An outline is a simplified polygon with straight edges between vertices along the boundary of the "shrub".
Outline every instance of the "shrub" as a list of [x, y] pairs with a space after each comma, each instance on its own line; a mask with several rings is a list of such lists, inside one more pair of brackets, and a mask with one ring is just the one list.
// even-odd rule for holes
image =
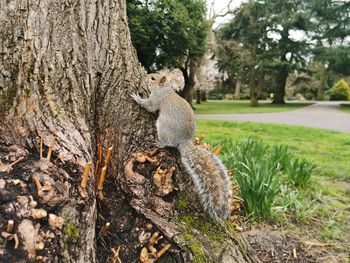
[[341, 79], [331, 88], [329, 92], [330, 100], [349, 100], [350, 98], [350, 89], [348, 83], [343, 79]]
[[235, 98], [234, 99], [234, 94], [230, 93], [229, 94], [225, 94], [223, 98], [225, 100], [234, 100]]
[[208, 99], [215, 100], [222, 100], [224, 95], [220, 92], [210, 91], [208, 93]]

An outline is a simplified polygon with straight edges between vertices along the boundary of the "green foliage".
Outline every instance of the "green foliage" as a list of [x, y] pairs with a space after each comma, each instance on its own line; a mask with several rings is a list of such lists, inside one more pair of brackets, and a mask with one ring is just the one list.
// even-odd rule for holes
[[200, 0], [156, 0], [144, 1], [132, 0], [127, 2], [127, 7], [131, 36], [133, 44], [137, 51], [140, 62], [147, 70], [152, 71], [165, 67], [187, 67], [190, 60], [197, 63], [207, 50], [206, 41], [207, 35], [209, 31], [209, 25], [205, 18], [206, 8], [205, 2]]
[[305, 187], [310, 181], [313, 171], [316, 167], [314, 164], [302, 159], [296, 158], [294, 158], [283, 164], [289, 177], [294, 184], [296, 186], [300, 186]]
[[[348, 75], [350, 74], [350, 48], [348, 44], [344, 39], [350, 34], [350, 18], [348, 14], [350, 6], [350, 1], [344, 1], [314, 0], [309, 1], [310, 12], [310, 16], [315, 19], [310, 19], [311, 25], [311, 30], [314, 35], [313, 39], [318, 42], [312, 51], [315, 60], [320, 61], [327, 64], [329, 69], [337, 73]], [[327, 45], [323, 44], [327, 42]]]
[[[234, 143], [230, 140], [224, 140], [218, 143], [224, 148], [222, 159], [227, 167], [234, 167], [238, 170], [234, 177], [239, 187], [239, 195], [244, 199], [244, 209], [246, 213], [254, 218], [272, 219], [274, 217], [272, 208], [277, 205], [277, 196], [280, 195], [283, 188], [296, 189], [293, 187], [305, 186], [310, 180], [311, 175], [315, 167], [315, 165], [303, 159], [294, 157], [289, 151], [287, 146], [283, 145], [279, 145], [269, 146], [264, 144], [259, 140], [250, 138]], [[290, 196], [286, 196], [286, 198], [295, 198]], [[290, 199], [287, 203], [291, 203]]]
[[208, 92], [208, 99], [213, 100], [222, 100], [224, 95], [223, 94], [223, 93], [215, 91], [216, 90], [212, 90]]
[[330, 100], [350, 100], [350, 89], [348, 83], [343, 79], [342, 79], [338, 81], [329, 91]]
[[[219, 49], [226, 51], [224, 52], [218, 52], [218, 66], [220, 70], [226, 72], [230, 77], [234, 74], [240, 76], [244, 74], [249, 76], [250, 90], [253, 87], [263, 88], [263, 81], [258, 81], [259, 77], [263, 80], [266, 73], [274, 78], [277, 84], [273, 92], [281, 94], [281, 89], [284, 93], [288, 73], [298, 69], [304, 68], [306, 63], [305, 58], [307, 51], [308, 44], [306, 40], [302, 39], [295, 40], [290, 32], [294, 30], [306, 32], [309, 26], [305, 1], [300, 0], [292, 1], [281, 1], [267, 0], [265, 1], [249, 1], [241, 5], [235, 10], [233, 18], [227, 23], [220, 27], [218, 35]], [[242, 74], [237, 73], [239, 68]], [[257, 81], [258, 84], [250, 84]]]
[[[197, 136], [202, 136], [212, 145], [222, 144], [223, 141], [241, 141], [249, 137], [260, 139], [266, 145], [272, 146], [281, 143], [288, 145], [289, 153], [298, 158], [304, 158], [313, 162], [317, 165], [312, 178], [312, 183], [304, 187], [296, 187], [288, 180], [288, 176], [282, 173], [281, 178], [280, 192], [276, 197], [272, 210], [272, 216], [283, 225], [283, 229], [292, 231], [294, 233], [309, 233], [315, 237], [322, 237], [333, 245], [346, 251], [346, 245], [350, 237], [350, 225], [348, 224], [350, 213], [347, 209], [350, 203], [350, 195], [349, 186], [346, 182], [350, 176], [350, 138], [349, 134], [319, 129], [277, 124], [269, 124], [246, 122], [220, 121], [197, 120]], [[305, 222], [305, 224], [295, 224], [299, 222]], [[235, 172], [234, 177], [239, 176]]]

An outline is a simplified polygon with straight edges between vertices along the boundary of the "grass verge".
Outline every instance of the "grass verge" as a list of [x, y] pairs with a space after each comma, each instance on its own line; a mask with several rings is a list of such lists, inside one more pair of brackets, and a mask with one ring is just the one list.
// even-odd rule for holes
[[198, 104], [194, 104], [196, 114], [224, 114], [247, 113], [262, 113], [279, 112], [283, 112], [298, 109], [307, 106], [312, 104], [310, 103], [302, 103], [298, 102], [288, 103], [281, 105], [276, 105], [266, 101], [260, 102], [259, 106], [255, 107], [251, 107], [249, 102], [245, 101], [211, 101], [204, 103]]
[[341, 109], [346, 112], [350, 113], [350, 104], [341, 104]]
[[274, 146], [281, 145], [287, 145], [290, 152], [298, 158], [304, 159], [316, 164], [313, 174], [312, 183], [303, 189], [282, 187], [276, 199], [274, 210], [280, 215], [277, 220], [292, 231], [301, 235], [309, 234], [339, 249], [339, 253], [345, 253], [346, 249], [345, 244], [350, 243], [350, 226], [347, 222], [350, 217], [350, 135], [342, 133], [325, 130], [275, 124], [263, 124], [244, 122], [198, 120], [197, 131], [197, 136], [203, 136], [212, 146], [221, 143], [225, 154], [225, 140], [235, 143], [248, 138], [255, 138], [260, 140], [266, 145]]

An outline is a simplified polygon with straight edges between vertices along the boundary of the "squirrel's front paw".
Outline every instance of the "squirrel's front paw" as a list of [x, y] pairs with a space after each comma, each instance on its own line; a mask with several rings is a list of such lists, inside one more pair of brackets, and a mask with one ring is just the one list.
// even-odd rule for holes
[[143, 100], [142, 99], [138, 94], [134, 93], [132, 94], [131, 95], [132, 99], [136, 102], [139, 103]]

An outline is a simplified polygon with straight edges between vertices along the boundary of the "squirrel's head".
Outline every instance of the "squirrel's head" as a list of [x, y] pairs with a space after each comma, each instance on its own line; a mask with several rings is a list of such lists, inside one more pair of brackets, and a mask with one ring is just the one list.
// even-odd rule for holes
[[146, 77], [146, 82], [150, 88], [151, 89], [157, 87], [164, 87], [166, 82], [166, 76], [158, 74], [148, 74]]

